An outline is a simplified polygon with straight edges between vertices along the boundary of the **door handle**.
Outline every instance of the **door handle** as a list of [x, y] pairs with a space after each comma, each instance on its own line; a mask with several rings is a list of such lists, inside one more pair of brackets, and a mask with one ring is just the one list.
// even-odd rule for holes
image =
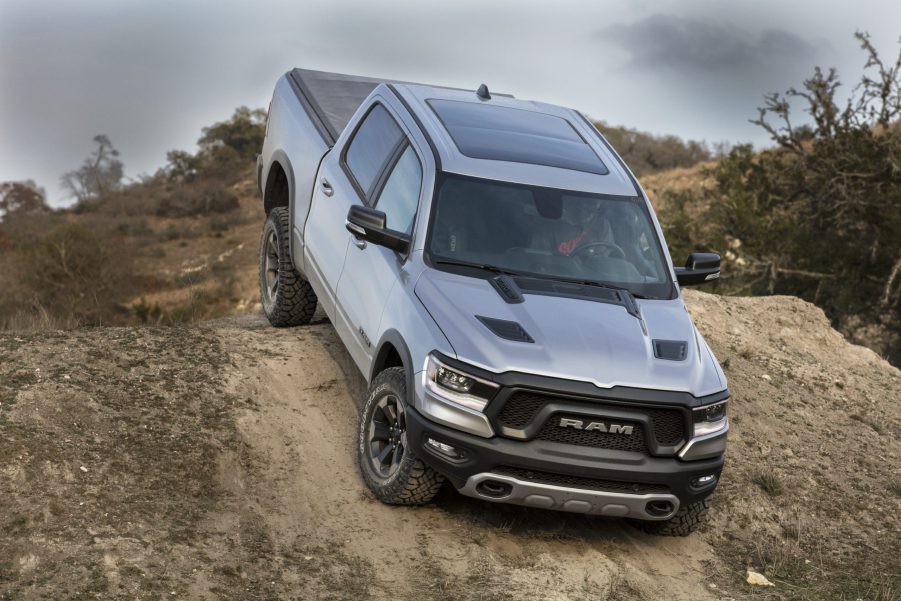
[[356, 247], [361, 250], [366, 248], [367, 244], [365, 240], [358, 239], [354, 238], [353, 242]]
[[334, 194], [334, 190], [332, 186], [328, 180], [323, 177], [320, 181], [320, 185], [323, 191], [326, 196], [330, 197]]

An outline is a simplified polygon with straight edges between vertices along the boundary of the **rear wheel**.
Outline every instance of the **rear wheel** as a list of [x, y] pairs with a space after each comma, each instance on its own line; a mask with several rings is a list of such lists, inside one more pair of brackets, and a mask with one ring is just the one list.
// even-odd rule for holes
[[429, 502], [439, 490], [444, 478], [416, 457], [407, 437], [405, 400], [406, 396], [406, 379], [403, 367], [393, 367], [384, 370], [373, 380], [361, 414], [358, 441], [358, 459], [363, 478], [369, 488], [382, 502], [390, 504], [421, 504]]
[[290, 215], [287, 207], [276, 207], [270, 211], [261, 236], [260, 265], [260, 285], [262, 306], [268, 320], [273, 326], [280, 327], [303, 325], [309, 323], [313, 316], [317, 303], [316, 295], [309, 283], [295, 269], [290, 253], [289, 237], [290, 233]]
[[642, 521], [634, 520], [632, 524], [650, 534], [662, 536], [687, 536], [696, 531], [705, 523], [710, 504], [709, 499], [704, 499], [694, 503], [680, 507], [673, 517], [663, 521]]

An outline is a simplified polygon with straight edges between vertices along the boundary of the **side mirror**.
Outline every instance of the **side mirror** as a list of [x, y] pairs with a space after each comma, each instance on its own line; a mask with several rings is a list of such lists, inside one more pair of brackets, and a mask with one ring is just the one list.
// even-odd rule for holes
[[348, 212], [345, 224], [347, 230], [359, 239], [365, 240], [401, 253], [405, 253], [409, 250], [410, 236], [403, 233], [388, 229], [386, 225], [386, 216], [384, 212], [368, 207], [360, 205], [352, 205]]
[[696, 252], [689, 255], [684, 267], [676, 267], [675, 270], [678, 282], [683, 286], [703, 284], [716, 279], [720, 277], [720, 264], [721, 260], [720, 255], [713, 253], [706, 253]]

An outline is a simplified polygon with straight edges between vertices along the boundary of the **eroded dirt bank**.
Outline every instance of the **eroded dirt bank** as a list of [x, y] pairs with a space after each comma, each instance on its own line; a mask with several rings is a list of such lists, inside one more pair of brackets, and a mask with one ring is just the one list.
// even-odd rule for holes
[[[0, 346], [0, 599], [367, 599], [553, 599], [898, 598], [899, 512], [901, 505], [901, 374], [867, 349], [851, 346], [830, 329], [820, 310], [793, 298], [728, 299], [695, 293], [688, 297], [690, 308], [726, 370], [734, 396], [729, 461], [707, 529], [688, 539], [651, 538], [618, 521], [483, 503], [444, 490], [432, 505], [419, 508], [388, 507], [376, 502], [362, 483], [353, 460], [354, 429], [363, 385], [328, 323], [276, 331], [257, 316], [245, 316], [188, 328], [105, 328], [36, 336], [2, 335]], [[752, 590], [743, 580], [747, 564], [768, 575], [777, 587]]]

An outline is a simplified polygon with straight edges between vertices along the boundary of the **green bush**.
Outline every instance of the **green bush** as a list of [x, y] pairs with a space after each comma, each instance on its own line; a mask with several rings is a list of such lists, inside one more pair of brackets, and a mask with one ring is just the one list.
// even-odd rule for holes
[[[868, 57], [866, 72], [846, 103], [839, 104], [835, 96], [840, 84], [836, 71], [817, 71], [799, 89], [768, 95], [755, 123], [769, 132], [777, 148], [757, 154], [748, 146], [738, 146], [707, 173], [716, 183], [707, 192], [664, 194], [662, 222], [670, 225], [677, 258], [692, 247], [721, 249], [726, 259], [720, 290], [733, 293], [797, 295], [821, 306], [837, 326], [853, 336], [851, 324], [874, 325], [882, 332], [879, 340], [864, 340], [897, 362], [901, 359], [901, 143], [901, 54], [892, 67], [883, 64], [865, 34], [856, 34]], [[803, 102], [813, 122], [800, 128], [793, 125], [792, 102]], [[704, 208], [694, 227], [684, 222], [684, 205]]]

